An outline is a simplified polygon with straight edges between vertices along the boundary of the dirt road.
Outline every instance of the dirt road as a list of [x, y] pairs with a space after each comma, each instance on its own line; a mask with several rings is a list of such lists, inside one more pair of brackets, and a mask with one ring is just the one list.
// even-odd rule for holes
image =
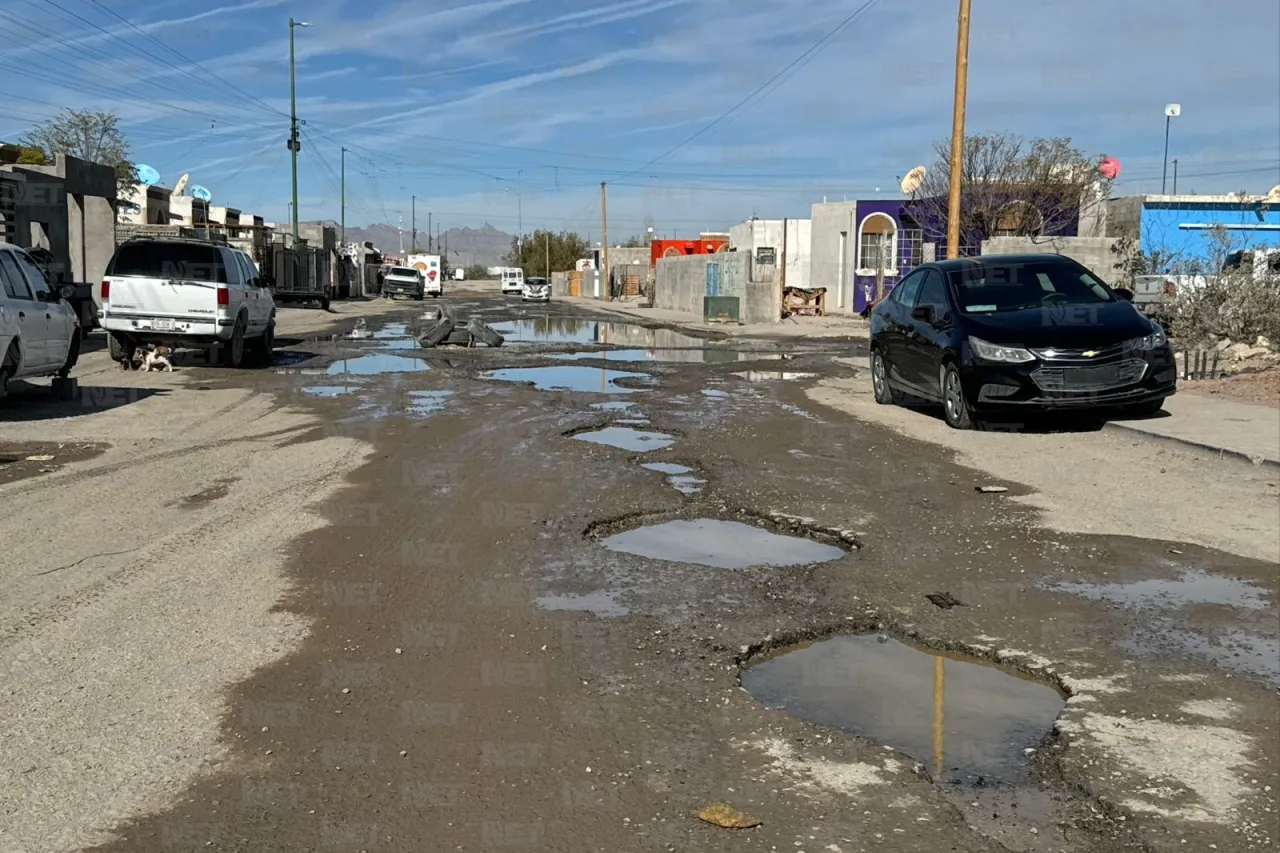
[[[582, 317], [577, 308], [508, 306], [489, 296], [459, 295], [458, 312], [484, 312], [509, 338], [503, 349], [417, 351], [411, 339], [422, 306], [343, 305], [338, 319], [300, 310], [283, 315], [274, 370], [118, 374], [96, 353], [79, 373], [112, 406], [23, 401], [0, 433], [24, 458], [0, 469], [5, 549], [0, 708], [0, 850], [594, 850], [997, 851], [1264, 850], [1276, 844], [1277, 576], [1262, 533], [1235, 535], [1186, 506], [1163, 527], [1116, 531], [1114, 496], [1092, 517], [1038, 465], [1026, 483], [995, 450], [969, 450], [965, 468], [912, 422], [857, 408], [848, 359], [856, 342], [711, 341]], [[1130, 471], [1153, 451], [1123, 441], [1075, 466]], [[694, 813], [721, 801], [763, 821], [753, 829], [722, 829]], [[1258, 526], [1275, 487], [1259, 484], [1244, 497]], [[1167, 465], [1188, 491], [1222, 473]], [[1068, 452], [1100, 436], [1058, 437]]]

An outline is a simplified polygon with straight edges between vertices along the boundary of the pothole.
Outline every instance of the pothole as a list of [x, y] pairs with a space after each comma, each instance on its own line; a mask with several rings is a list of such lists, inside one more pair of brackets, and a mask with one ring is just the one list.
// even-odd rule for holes
[[751, 382], [788, 381], [812, 378], [818, 374], [807, 372], [774, 371], [743, 371], [732, 374], [733, 375]]
[[614, 345], [643, 348], [701, 348], [707, 341], [667, 329], [652, 329], [633, 324], [593, 321], [561, 317], [536, 317], [497, 322], [492, 326], [506, 338], [506, 343], [564, 343]]
[[429, 371], [429, 365], [420, 359], [388, 354], [375, 353], [348, 359], [342, 359], [334, 362], [324, 371], [329, 375], [376, 375], [390, 373]]
[[1028, 757], [1051, 731], [1066, 702], [1057, 689], [985, 664], [909, 646], [882, 634], [838, 637], [790, 648], [743, 671], [741, 683], [764, 707], [874, 741], [911, 756], [930, 770], [936, 781], [962, 785], [985, 786], [1025, 782], [1031, 770]]
[[421, 416], [429, 416], [444, 410], [453, 392], [448, 390], [425, 390], [423, 391], [411, 391], [408, 395], [409, 400], [407, 408], [410, 414]]
[[355, 392], [357, 388], [353, 386], [307, 386], [300, 389], [305, 393], [315, 396], [324, 397], [336, 397]]
[[635, 406], [635, 403], [628, 401], [610, 401], [590, 404], [590, 408], [605, 411], [622, 411], [627, 410]]
[[668, 484], [683, 494], [688, 495], [700, 493], [706, 481], [697, 477], [693, 469], [686, 466], [673, 463], [646, 463], [641, 466], [646, 469], [667, 475]]
[[630, 362], [649, 362], [713, 364], [740, 361], [781, 360], [782, 356], [778, 354], [768, 354], [716, 349], [620, 349], [561, 353], [552, 355], [553, 359], [574, 361], [587, 360], [596, 360]]
[[632, 451], [653, 451], [667, 448], [676, 440], [675, 436], [665, 433], [646, 431], [624, 426], [610, 426], [577, 433], [571, 436], [575, 439]]
[[736, 570], [754, 567], [786, 567], [810, 565], [840, 559], [846, 552], [842, 548], [812, 539], [775, 533], [750, 524], [713, 518], [674, 519], [615, 533], [600, 540], [600, 544], [611, 550], [647, 558]]
[[576, 366], [548, 366], [542, 367], [496, 369], [483, 374], [485, 378], [507, 382], [530, 383], [539, 390], [557, 390], [613, 394], [634, 393], [644, 389], [628, 387], [618, 384], [619, 380], [645, 383], [649, 378], [646, 374]]
[[1094, 600], [1106, 601], [1137, 609], [1145, 607], [1172, 608], [1201, 604], [1218, 605], [1249, 609], [1265, 609], [1268, 605], [1269, 591], [1241, 580], [1200, 570], [1183, 570], [1179, 577], [1171, 579], [1146, 579], [1128, 583], [1101, 584], [1069, 582], [1046, 585], [1047, 590], [1069, 593]]

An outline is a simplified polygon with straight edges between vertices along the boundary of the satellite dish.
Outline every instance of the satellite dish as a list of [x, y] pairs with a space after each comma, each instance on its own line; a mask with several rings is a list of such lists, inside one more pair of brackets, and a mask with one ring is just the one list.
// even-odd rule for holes
[[926, 175], [926, 170], [924, 166], [920, 165], [910, 170], [900, 183], [901, 192], [905, 195], [911, 195], [915, 193], [923, 183]]
[[1266, 194], [1264, 201], [1268, 203], [1280, 203], [1280, 185], [1276, 185]]
[[206, 188], [200, 185], [194, 185], [191, 189], [191, 197], [207, 202], [210, 202], [212, 196], [210, 191]]
[[1120, 175], [1122, 170], [1120, 162], [1114, 157], [1108, 156], [1101, 159], [1097, 170], [1102, 176], [1108, 180], [1115, 180]]
[[189, 180], [189, 174], [184, 173], [175, 186], [172, 195], [177, 196], [181, 196]]
[[136, 174], [139, 182], [145, 185], [150, 186], [158, 184], [160, 180], [160, 175], [156, 169], [146, 164], [138, 164], [136, 167]]
[[1180, 104], [1170, 103], [1165, 106], [1165, 115], [1169, 118], [1180, 116], [1181, 109]]

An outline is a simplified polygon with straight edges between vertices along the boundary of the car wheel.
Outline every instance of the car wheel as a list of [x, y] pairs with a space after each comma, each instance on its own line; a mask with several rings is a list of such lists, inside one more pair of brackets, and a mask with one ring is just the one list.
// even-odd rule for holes
[[124, 336], [108, 332], [108, 349], [110, 358], [126, 367], [132, 366], [137, 347], [137, 343]]
[[890, 385], [888, 378], [888, 363], [881, 351], [877, 349], [872, 352], [871, 361], [871, 367], [874, 398], [877, 403], [883, 405], [899, 405], [903, 400], [905, 395]]
[[221, 354], [222, 366], [234, 369], [239, 369], [244, 361], [245, 347], [245, 326], [242, 318], [237, 318], [235, 323], [230, 341], [224, 344]]
[[77, 363], [81, 347], [81, 334], [77, 330], [73, 335], [70, 343], [67, 357], [63, 365], [57, 372], [57, 377], [61, 379], [67, 379]]
[[274, 346], [274, 323], [268, 325], [261, 336], [251, 343], [253, 362], [255, 366], [264, 368], [270, 365]]
[[959, 372], [955, 364], [947, 361], [940, 369], [944, 414], [947, 424], [953, 428], [961, 430], [978, 429], [978, 423], [973, 416], [972, 410], [964, 394]]
[[2, 362], [0, 362], [0, 399], [3, 399], [8, 394], [10, 382], [17, 368], [18, 360], [17, 344], [12, 342]]
[[321, 309], [325, 311], [329, 310], [331, 302], [330, 303], [330, 298], [327, 294], [320, 298], [319, 303]]

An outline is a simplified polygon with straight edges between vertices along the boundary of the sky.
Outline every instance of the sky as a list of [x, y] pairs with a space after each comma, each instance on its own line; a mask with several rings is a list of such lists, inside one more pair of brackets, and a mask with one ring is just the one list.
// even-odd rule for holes
[[[186, 171], [220, 203], [285, 222], [289, 200], [289, 17], [310, 24], [296, 29], [297, 107], [304, 145], [298, 161], [300, 218], [339, 219], [344, 148], [347, 225], [417, 223], [459, 227], [572, 230], [600, 239], [602, 182], [606, 182], [610, 242], [654, 228], [655, 236], [693, 236], [751, 218], [806, 218], [814, 201], [898, 196], [897, 181], [913, 166], [934, 163], [934, 144], [951, 133], [958, 0], [311, 0], [0, 0], [0, 139], [12, 139], [64, 107], [114, 110], [121, 118], [135, 161], [155, 167], [169, 187]], [[1170, 125], [1169, 160], [1178, 160], [1178, 192], [1265, 192], [1280, 181], [1280, 2], [1266, 0], [974, 0], [971, 26], [966, 131], [1067, 138], [1088, 154], [1117, 156], [1123, 167], [1114, 195], [1161, 191], [1167, 102], [1183, 108]]]

